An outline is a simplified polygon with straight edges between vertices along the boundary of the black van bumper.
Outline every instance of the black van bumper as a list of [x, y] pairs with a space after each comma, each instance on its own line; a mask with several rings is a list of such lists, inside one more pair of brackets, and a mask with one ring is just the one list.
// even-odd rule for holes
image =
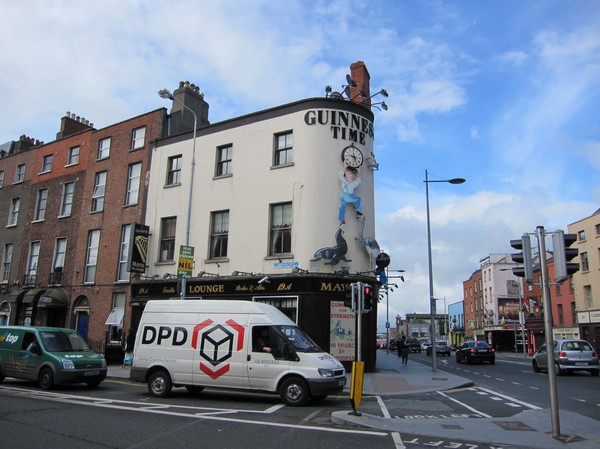
[[344, 387], [346, 383], [346, 376], [342, 377], [335, 378], [317, 379], [307, 379], [308, 384], [312, 395], [326, 395], [338, 393], [342, 392]]
[[98, 368], [96, 369], [88, 369], [66, 370], [59, 371], [55, 373], [55, 383], [60, 384], [84, 383], [91, 382], [100, 382], [104, 381], [107, 375], [107, 368]]

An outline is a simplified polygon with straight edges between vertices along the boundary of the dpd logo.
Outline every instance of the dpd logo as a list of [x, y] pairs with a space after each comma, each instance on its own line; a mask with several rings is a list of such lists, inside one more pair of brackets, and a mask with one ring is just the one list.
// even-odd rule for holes
[[199, 350], [200, 355], [208, 364], [200, 362], [199, 369], [213, 379], [216, 379], [225, 374], [230, 370], [230, 364], [225, 362], [231, 358], [234, 351], [240, 351], [243, 347], [245, 328], [231, 319], [225, 322], [229, 327], [219, 324], [215, 324], [210, 318], [194, 326], [192, 338], [192, 347]]

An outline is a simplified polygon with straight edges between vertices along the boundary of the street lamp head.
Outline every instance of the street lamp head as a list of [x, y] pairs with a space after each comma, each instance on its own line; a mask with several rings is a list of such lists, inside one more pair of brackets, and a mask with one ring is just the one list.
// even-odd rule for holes
[[168, 89], [164, 88], [158, 91], [158, 95], [162, 98], [164, 99], [168, 99], [172, 100], [173, 98], [172, 94], [171, 93]]
[[461, 184], [465, 182], [466, 180], [463, 178], [454, 178], [447, 181], [451, 184]]

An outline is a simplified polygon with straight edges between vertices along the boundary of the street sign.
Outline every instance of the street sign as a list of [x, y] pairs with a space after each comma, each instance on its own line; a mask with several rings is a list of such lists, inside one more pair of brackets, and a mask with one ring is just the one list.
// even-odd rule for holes
[[192, 276], [192, 272], [194, 267], [194, 247], [182, 245], [180, 247], [177, 275], [178, 278], [188, 278]]

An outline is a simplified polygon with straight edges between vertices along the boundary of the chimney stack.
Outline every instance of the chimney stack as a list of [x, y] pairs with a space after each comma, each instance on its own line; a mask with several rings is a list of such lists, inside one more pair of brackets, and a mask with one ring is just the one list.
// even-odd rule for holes
[[362, 105], [370, 109], [371, 105], [370, 82], [370, 76], [365, 64], [363, 61], [358, 61], [350, 65], [351, 74], [350, 72], [351, 79], [356, 83], [356, 87], [350, 87], [349, 93], [349, 97], [354, 102]]

